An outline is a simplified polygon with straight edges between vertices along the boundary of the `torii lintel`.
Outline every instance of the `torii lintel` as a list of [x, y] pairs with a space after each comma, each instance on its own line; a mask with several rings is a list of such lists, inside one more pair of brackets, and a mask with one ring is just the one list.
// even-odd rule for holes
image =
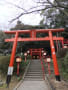
[[[60, 28], [62, 29], [33, 29], [33, 31], [37, 32], [38, 33], [45, 33], [43, 32], [48, 33], [49, 31], [56, 32], [60, 32], [64, 31], [64, 28]], [[32, 30], [16, 30], [12, 31], [3, 31], [7, 34], [15, 34], [16, 32], [21, 33], [30, 33]]]

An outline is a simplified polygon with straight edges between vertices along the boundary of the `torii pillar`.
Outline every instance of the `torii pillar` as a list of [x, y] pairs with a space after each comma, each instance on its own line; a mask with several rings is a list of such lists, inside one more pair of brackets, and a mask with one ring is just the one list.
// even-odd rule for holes
[[57, 81], [60, 81], [60, 76], [58, 67], [56, 55], [55, 51], [54, 42], [53, 40], [52, 31], [49, 31], [49, 35], [50, 41], [51, 50], [53, 61], [54, 68], [55, 76]]
[[11, 81], [11, 77], [13, 73], [13, 67], [15, 56], [17, 43], [18, 36], [18, 32], [16, 32], [15, 37], [13, 44], [12, 52], [9, 65], [8, 70], [6, 82], [9, 87], [9, 82]]

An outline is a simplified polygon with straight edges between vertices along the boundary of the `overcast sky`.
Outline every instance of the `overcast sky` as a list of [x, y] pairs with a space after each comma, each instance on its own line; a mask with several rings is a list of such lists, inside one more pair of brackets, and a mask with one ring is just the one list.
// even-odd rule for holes
[[[37, 5], [34, 1], [33, 3], [34, 0], [0, 0], [0, 30], [8, 30], [8, 29], [16, 24], [16, 22], [15, 20], [12, 24], [8, 24], [10, 23], [8, 22], [17, 16], [22, 12], [24, 11], [18, 8], [13, 5], [12, 5], [7, 2], [10, 2], [14, 4], [19, 5], [21, 7], [22, 7], [27, 10], [32, 7], [34, 6], [38, 6]], [[41, 14], [34, 13], [36, 14], [23, 15], [20, 19], [22, 22], [23, 23], [25, 24], [38, 25], [40, 21], [42, 18], [40, 15]]]

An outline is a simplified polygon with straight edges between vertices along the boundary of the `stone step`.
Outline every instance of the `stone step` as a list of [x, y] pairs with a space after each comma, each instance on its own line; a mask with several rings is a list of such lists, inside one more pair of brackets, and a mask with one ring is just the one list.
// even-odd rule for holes
[[34, 68], [37, 67], [41, 67], [41, 65], [39, 66], [29, 66]]
[[33, 74], [26, 74], [26, 76], [42, 76], [41, 72], [40, 74], [35, 74], [37, 73]]
[[43, 70], [40, 68], [34, 68], [36, 69], [32, 68], [29, 68], [29, 70]]
[[31, 61], [30, 65], [26, 74], [24, 80], [34, 80], [32, 81], [37, 80], [38, 81], [39, 80], [43, 80], [43, 75], [42, 71], [41, 64], [40, 60], [36, 60], [38, 61], [35, 60], [33, 61]]
[[40, 72], [41, 74], [42, 70], [28, 70], [28, 72]]
[[36, 75], [34, 74], [40, 75], [38, 74], [43, 74], [43, 72], [37, 72], [39, 73], [35, 72], [27, 72], [27, 74], [33, 74]]
[[29, 67], [29, 69], [37, 69], [35, 70], [39, 69], [43, 69], [40, 67]]
[[42, 75], [27, 75], [24, 77], [36, 78], [38, 77], [39, 78], [44, 76]]
[[34, 67], [28, 69], [30, 69], [39, 70], [37, 69], [42, 70], [42, 68], [38, 67], [40, 68], [32, 68]]
[[42, 67], [39, 65], [30, 65], [30, 67]]
[[42, 70], [28, 70], [28, 72], [36, 72], [34, 71], [38, 72], [42, 72]]
[[35, 64], [38, 65], [41, 63], [39, 62], [31, 62], [31, 64], [37, 63]]
[[30, 64], [39, 65], [42, 63], [40, 62], [33, 62]]
[[33, 61], [30, 63], [38, 63], [36, 62], [40, 63], [42, 61]]
[[42, 72], [27, 72], [27, 74], [42, 74]]
[[41, 64], [40, 66], [31, 66], [28, 68], [41, 68]]
[[43, 79], [42, 78], [36, 79], [38, 78], [34, 79], [36, 78], [26, 78], [23, 80], [28, 81], [43, 81]]
[[32, 60], [32, 62], [38, 62], [36, 61], [40, 62], [40, 60]]
[[25, 78], [42, 78], [44, 76], [25, 76]]
[[30, 67], [41, 67], [41, 65], [37, 66], [39, 65], [30, 65]]
[[29, 69], [43, 69], [40, 67], [29, 67]]
[[31, 64], [35, 64], [38, 65], [42, 63], [40, 62], [31, 62]]
[[34, 65], [30, 66], [31, 67], [41, 67], [41, 65], [37, 66]]
[[42, 71], [42, 69], [41, 69], [28, 69], [30, 70], [39, 71], [37, 70]]

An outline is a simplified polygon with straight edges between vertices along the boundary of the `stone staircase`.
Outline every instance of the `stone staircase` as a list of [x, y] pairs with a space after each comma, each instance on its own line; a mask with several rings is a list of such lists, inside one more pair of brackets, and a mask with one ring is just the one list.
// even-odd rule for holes
[[38, 80], [36, 81], [43, 80], [43, 74], [41, 65], [41, 61], [39, 60], [32, 60], [26, 74], [24, 80], [29, 80], [31, 81]]

